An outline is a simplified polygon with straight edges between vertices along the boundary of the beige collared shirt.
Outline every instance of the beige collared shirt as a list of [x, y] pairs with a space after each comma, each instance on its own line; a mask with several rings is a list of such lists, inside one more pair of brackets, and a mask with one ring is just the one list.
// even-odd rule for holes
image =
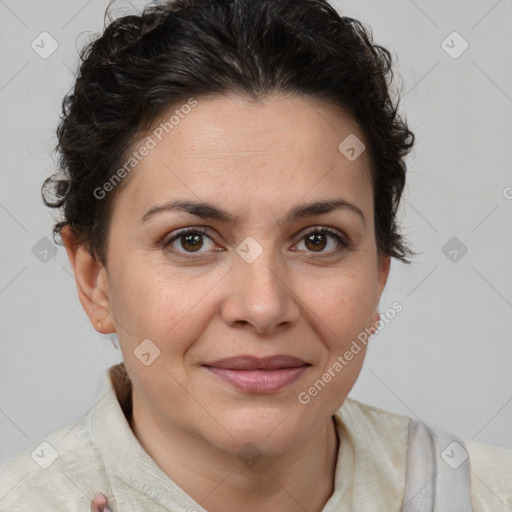
[[[127, 420], [131, 415], [131, 383], [122, 363], [108, 369], [104, 375], [103, 388], [99, 398], [88, 414], [77, 423], [58, 429], [0, 466], [0, 512], [68, 511], [89, 511], [92, 498], [100, 492], [107, 496], [112, 512], [159, 512], [205, 512], [204, 508], [185, 493], [161, 470], [137, 440]], [[340, 443], [335, 476], [335, 491], [321, 512], [355, 512], [400, 511], [404, 494], [409, 418], [378, 409], [348, 398], [335, 416]], [[512, 450], [467, 440], [471, 474], [471, 493], [474, 512], [512, 512]]]

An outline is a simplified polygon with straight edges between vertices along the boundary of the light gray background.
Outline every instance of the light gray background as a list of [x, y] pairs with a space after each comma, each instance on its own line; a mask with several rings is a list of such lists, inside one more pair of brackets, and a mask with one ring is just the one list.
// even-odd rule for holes
[[[353, 0], [332, 2], [339, 11], [369, 24], [377, 41], [398, 57], [394, 67], [402, 79], [403, 109], [417, 138], [417, 147], [409, 159], [408, 185], [402, 210], [404, 231], [420, 254], [411, 267], [395, 263], [380, 307], [383, 312], [395, 301], [403, 303], [403, 311], [372, 340], [365, 366], [351, 396], [364, 402], [422, 420], [461, 436], [512, 448], [512, 347], [510, 329], [512, 317], [512, 202], [510, 150], [512, 145], [512, 0], [433, 0]], [[41, 202], [40, 185], [56, 168], [52, 153], [61, 100], [72, 84], [78, 48], [103, 27], [105, 0], [73, 1], [0, 0], [1, 66], [0, 70], [1, 140], [0, 203], [1, 242], [0, 311], [2, 331], [0, 370], [0, 463], [50, 432], [81, 418], [98, 399], [104, 370], [122, 358], [109, 339], [94, 331], [81, 307], [65, 251], [59, 245], [56, 255], [44, 263], [31, 250], [42, 237], [51, 237], [52, 214]], [[51, 56], [44, 60], [30, 46], [43, 30], [49, 32], [60, 46]], [[469, 47], [457, 60], [449, 56], [440, 44], [455, 30], [469, 43]], [[448, 260], [441, 248], [455, 235], [469, 250], [457, 263]], [[116, 4], [125, 14], [132, 9], [121, 1]], [[460, 42], [447, 40], [457, 51]]]

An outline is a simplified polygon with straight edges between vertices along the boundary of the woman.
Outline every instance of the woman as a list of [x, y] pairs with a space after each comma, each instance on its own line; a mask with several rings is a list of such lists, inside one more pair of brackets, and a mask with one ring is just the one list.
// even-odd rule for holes
[[374, 43], [359, 21], [340, 16], [323, 0], [178, 0], [147, 8], [141, 16], [127, 16], [114, 21], [82, 54], [83, 63], [73, 91], [66, 99], [58, 134], [63, 176], [45, 182], [46, 204], [63, 209], [64, 218], [53, 230], [61, 235], [75, 275], [79, 299], [95, 330], [118, 335], [124, 363], [109, 368], [98, 403], [78, 424], [61, 429], [2, 466], [0, 510], [32, 510], [195, 511], [247, 511], [502, 510], [512, 509], [512, 451], [473, 442], [465, 442], [412, 420], [346, 398], [361, 371], [369, 334], [380, 327], [378, 307], [393, 257], [406, 262], [412, 254], [399, 232], [396, 215], [405, 180], [405, 158], [415, 140], [389, 95], [390, 53]]

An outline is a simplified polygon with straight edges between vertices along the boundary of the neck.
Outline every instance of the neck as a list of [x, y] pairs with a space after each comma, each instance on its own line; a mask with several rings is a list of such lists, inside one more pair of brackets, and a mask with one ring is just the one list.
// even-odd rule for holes
[[339, 441], [334, 421], [332, 417], [306, 439], [294, 446], [293, 450], [273, 456], [262, 456], [254, 461], [246, 460], [244, 465], [237, 456], [213, 446], [204, 439], [162, 421], [144, 408], [133, 392], [133, 414], [130, 420], [130, 425], [140, 443], [157, 464], [185, 493], [210, 512], [257, 512], [271, 510], [287, 512], [302, 510], [321, 512], [334, 490], [334, 479], [339, 447]]

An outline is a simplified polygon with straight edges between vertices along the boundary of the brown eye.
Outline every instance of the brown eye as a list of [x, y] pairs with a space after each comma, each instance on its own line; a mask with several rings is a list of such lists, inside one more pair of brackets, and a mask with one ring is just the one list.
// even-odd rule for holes
[[310, 249], [316, 252], [318, 251], [322, 251], [325, 247], [327, 243], [325, 234], [321, 233], [312, 233], [305, 236], [306, 246]]
[[[330, 228], [324, 227], [319, 227], [308, 232], [300, 241], [304, 241], [307, 252], [316, 253], [320, 256], [331, 256], [344, 250], [349, 248], [350, 244], [342, 233]], [[324, 250], [328, 247], [330, 239], [334, 241], [333, 247], [329, 250]]]
[[212, 245], [214, 245], [210, 237], [206, 233], [208, 232], [200, 228], [189, 228], [180, 231], [163, 244], [165, 248], [185, 257], [189, 254], [198, 253], [198, 256], [208, 251], [200, 251], [205, 245], [205, 240], [209, 240]]
[[195, 252], [201, 248], [203, 244], [202, 238], [203, 234], [187, 234], [183, 235], [180, 235], [179, 239], [181, 240], [181, 245], [184, 249], [188, 251]]

